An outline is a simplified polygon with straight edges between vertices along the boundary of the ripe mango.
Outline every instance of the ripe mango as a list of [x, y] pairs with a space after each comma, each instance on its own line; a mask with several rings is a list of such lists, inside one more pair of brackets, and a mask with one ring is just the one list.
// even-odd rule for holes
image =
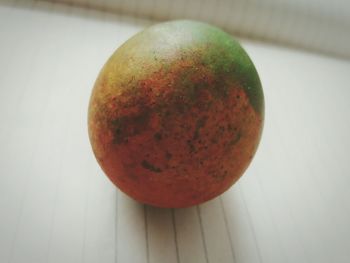
[[143, 203], [161, 207], [185, 207], [195, 205], [211, 199], [221, 194], [238, 180], [250, 163], [256, 151], [262, 132], [264, 117], [264, 96], [258, 74], [252, 62], [245, 51], [232, 36], [213, 26], [200, 22], [182, 20], [156, 24], [135, 35], [118, 48], [103, 67], [94, 85], [88, 109], [88, 124], [89, 136], [93, 151], [100, 166], [112, 182], [126, 194]]

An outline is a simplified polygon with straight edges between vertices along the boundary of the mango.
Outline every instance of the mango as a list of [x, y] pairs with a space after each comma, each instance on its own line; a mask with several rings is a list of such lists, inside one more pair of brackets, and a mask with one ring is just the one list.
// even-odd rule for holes
[[251, 161], [257, 149], [262, 132], [264, 119], [264, 96], [258, 74], [250, 58], [240, 45], [232, 36], [213, 26], [200, 22], [180, 20], [156, 24], [134, 35], [116, 50], [103, 67], [95, 83], [90, 99], [88, 113], [88, 128], [90, 140], [95, 157], [108, 178], [122, 191], [137, 201], [159, 207], [186, 207], [196, 205], [218, 196], [232, 186], [242, 175]]

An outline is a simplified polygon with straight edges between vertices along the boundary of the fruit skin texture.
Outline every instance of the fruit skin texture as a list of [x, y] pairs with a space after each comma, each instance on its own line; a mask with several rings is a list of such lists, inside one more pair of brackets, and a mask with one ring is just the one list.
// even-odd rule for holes
[[262, 132], [264, 116], [264, 99], [261, 84], [254, 65], [243, 49], [231, 36], [217, 28], [203, 23], [185, 20], [157, 24], [135, 35], [116, 50], [103, 67], [94, 86], [89, 105], [88, 124], [90, 141], [97, 160], [106, 174], [114, 184], [131, 197], [143, 203], [161, 207], [185, 207], [198, 204], [218, 196], [236, 182], [248, 166], [257, 148]]

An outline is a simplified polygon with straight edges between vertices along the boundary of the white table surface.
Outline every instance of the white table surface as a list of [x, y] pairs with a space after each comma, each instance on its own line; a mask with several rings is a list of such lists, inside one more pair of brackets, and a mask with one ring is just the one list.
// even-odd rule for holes
[[349, 262], [350, 254], [350, 102], [350, 62], [247, 40], [241, 41], [255, 63], [262, 80], [266, 99], [266, 122], [260, 147], [251, 165], [242, 178], [228, 191], [220, 197], [197, 207], [182, 209], [158, 209], [139, 204], [118, 191], [103, 174], [94, 158], [88, 141], [86, 120], [88, 100], [95, 79], [102, 65], [113, 51], [130, 36], [150, 23], [146, 21], [91, 10], [41, 2], [0, 2], [0, 263], [23, 262], [27, 263], [56, 262], [74, 263], [81, 262], [176, 263], [259, 262], [263, 263], [308, 262]]

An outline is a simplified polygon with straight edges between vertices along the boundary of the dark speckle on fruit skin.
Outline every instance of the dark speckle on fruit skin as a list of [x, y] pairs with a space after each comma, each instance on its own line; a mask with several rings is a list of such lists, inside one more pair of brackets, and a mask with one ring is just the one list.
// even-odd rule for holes
[[167, 160], [170, 160], [172, 158], [172, 154], [167, 151], [166, 150], [166, 155], [165, 155]]
[[155, 132], [154, 137], [157, 141], [160, 141], [162, 138], [162, 134], [160, 133], [156, 133]]
[[241, 132], [238, 132], [234, 138], [229, 142], [229, 146], [233, 146], [234, 145], [240, 140], [242, 135]]
[[143, 168], [144, 168], [156, 173], [161, 173], [162, 171], [161, 169], [157, 167], [145, 160], [143, 160], [141, 164]]
[[204, 117], [200, 118], [198, 121], [197, 119], [195, 130], [193, 137], [193, 140], [195, 140], [199, 138], [199, 132], [201, 128], [205, 125], [206, 119], [207, 118]]
[[112, 119], [110, 125], [111, 129], [114, 134], [114, 138], [113, 142], [116, 144], [124, 143], [128, 142], [128, 137], [130, 136], [134, 136], [142, 132], [142, 127], [148, 123], [150, 115], [150, 113], [147, 109], [139, 114], [134, 116], [124, 116], [117, 118]]

